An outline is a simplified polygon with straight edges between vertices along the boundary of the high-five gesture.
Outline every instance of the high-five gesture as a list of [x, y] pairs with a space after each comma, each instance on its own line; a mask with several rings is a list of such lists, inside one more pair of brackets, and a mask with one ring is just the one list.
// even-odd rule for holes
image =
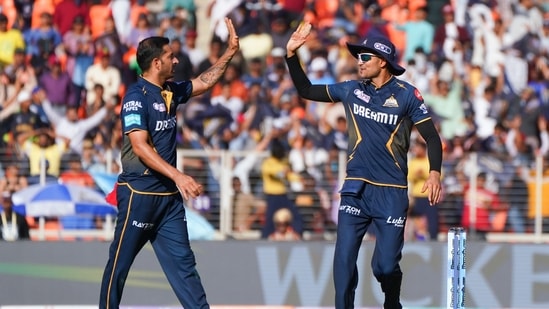
[[213, 87], [223, 75], [228, 65], [232, 58], [239, 50], [239, 39], [231, 19], [225, 17], [225, 22], [229, 33], [228, 42], [228, 47], [222, 56], [209, 68], [202, 73], [196, 78], [192, 79], [193, 89], [192, 96], [195, 96], [204, 93]]
[[312, 26], [309, 22], [303, 21], [305, 22], [300, 23], [298, 27], [294, 32], [290, 38], [287, 44], [287, 57], [293, 56], [298, 49], [304, 44], [311, 31]]
[[239, 38], [237, 34], [231, 19], [227, 17], [225, 17], [225, 21], [227, 28], [229, 32], [228, 41], [228, 51], [232, 53], [230, 54], [233, 55], [239, 50]]

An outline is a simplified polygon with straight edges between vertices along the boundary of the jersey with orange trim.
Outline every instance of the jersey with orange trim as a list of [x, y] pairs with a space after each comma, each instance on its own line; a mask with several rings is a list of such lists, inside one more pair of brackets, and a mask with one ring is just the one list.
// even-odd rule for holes
[[147, 192], [174, 192], [178, 190], [172, 180], [149, 168], [136, 156], [127, 135], [136, 130], [143, 130], [148, 132], [151, 145], [163, 160], [176, 167], [176, 136], [177, 132], [176, 109], [179, 104], [183, 104], [190, 98], [192, 91], [192, 85], [191, 81], [179, 82], [166, 82], [162, 88], [140, 77], [137, 82], [129, 88], [122, 102], [120, 114], [124, 136], [121, 154], [122, 172], [119, 178], [119, 182], [131, 182], [132, 187], [136, 190]]
[[378, 89], [369, 81], [354, 80], [328, 85], [328, 92], [334, 102], [343, 102], [348, 120], [349, 141], [347, 171], [346, 179], [359, 179], [377, 185], [407, 187], [407, 155], [410, 143], [410, 134], [413, 125], [428, 120], [431, 116], [418, 90], [410, 84], [394, 77]]

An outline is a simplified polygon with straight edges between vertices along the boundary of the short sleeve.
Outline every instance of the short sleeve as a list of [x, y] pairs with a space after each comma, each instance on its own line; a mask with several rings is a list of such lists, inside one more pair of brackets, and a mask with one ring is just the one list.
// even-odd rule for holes
[[141, 94], [137, 92], [131, 92], [126, 95], [123, 100], [121, 111], [121, 115], [122, 127], [124, 134], [126, 134], [134, 130], [147, 130], [147, 120], [145, 108], [146, 105], [144, 101], [145, 97]]
[[410, 111], [410, 117], [414, 124], [421, 122], [431, 117], [431, 116], [426, 104], [424, 102], [423, 98], [420, 93], [419, 90], [414, 88], [413, 91], [413, 95], [411, 95], [409, 100], [411, 103], [409, 113]]

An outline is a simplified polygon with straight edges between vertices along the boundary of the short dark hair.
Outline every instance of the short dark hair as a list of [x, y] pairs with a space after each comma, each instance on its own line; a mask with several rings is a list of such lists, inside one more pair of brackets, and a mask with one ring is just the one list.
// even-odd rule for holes
[[165, 37], [153, 36], [140, 41], [137, 49], [136, 58], [138, 64], [142, 71], [146, 71], [150, 69], [153, 58], [159, 58], [164, 52], [163, 48], [165, 45], [169, 45], [169, 39]]

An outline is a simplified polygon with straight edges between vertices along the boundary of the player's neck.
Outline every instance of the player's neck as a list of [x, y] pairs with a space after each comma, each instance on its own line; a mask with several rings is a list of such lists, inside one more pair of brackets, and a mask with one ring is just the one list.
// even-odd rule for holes
[[392, 74], [387, 71], [382, 71], [379, 75], [371, 79], [372, 84], [377, 88], [379, 88], [386, 84], [393, 76]]
[[151, 83], [159, 87], [159, 88], [163, 88], [163, 86], [165, 82], [165, 80], [164, 80], [157, 75], [149, 72], [144, 72], [141, 77]]

